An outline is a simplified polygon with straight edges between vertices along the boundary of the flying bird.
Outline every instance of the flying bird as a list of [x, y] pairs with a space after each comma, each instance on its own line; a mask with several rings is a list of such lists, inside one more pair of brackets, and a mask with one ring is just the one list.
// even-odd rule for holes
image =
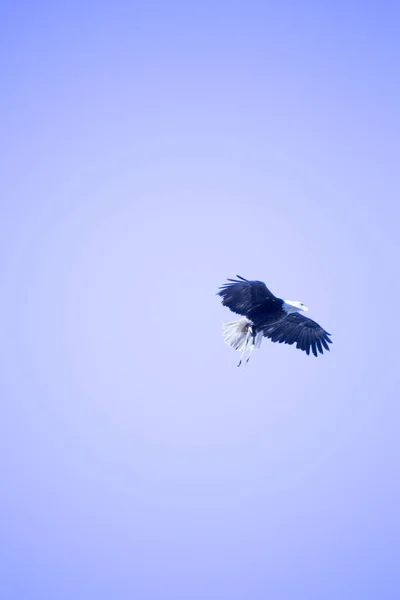
[[263, 337], [267, 337], [272, 341], [291, 345], [296, 343], [296, 348], [304, 351], [309, 355], [311, 350], [315, 357], [323, 353], [323, 349], [330, 351], [328, 344], [331, 344], [330, 334], [314, 321], [300, 313], [309, 309], [300, 301], [283, 300], [275, 296], [262, 281], [250, 281], [238, 275], [236, 279], [227, 279], [228, 283], [220, 286], [218, 294], [222, 299], [222, 304], [227, 307], [233, 312], [243, 316], [240, 320], [223, 323], [223, 335], [225, 342], [236, 350], [242, 352], [238, 366], [241, 366], [245, 353], [249, 354], [246, 363], [250, 359], [251, 351], [259, 349]]

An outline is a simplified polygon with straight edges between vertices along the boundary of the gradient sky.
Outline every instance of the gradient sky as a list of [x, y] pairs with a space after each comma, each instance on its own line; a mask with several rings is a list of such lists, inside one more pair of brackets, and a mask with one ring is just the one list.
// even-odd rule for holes
[[[32, 2], [4, 1], [0, 5], [1, 209], [1, 415], [0, 582], [3, 600], [394, 600], [400, 597], [399, 366], [399, 315], [400, 9], [396, 2]], [[236, 274], [265, 281], [276, 295], [305, 302], [311, 316], [333, 334], [332, 352], [316, 359], [287, 346], [265, 342], [245, 369], [236, 369], [237, 355], [222, 342], [221, 323], [232, 316], [214, 295], [219, 285]]]

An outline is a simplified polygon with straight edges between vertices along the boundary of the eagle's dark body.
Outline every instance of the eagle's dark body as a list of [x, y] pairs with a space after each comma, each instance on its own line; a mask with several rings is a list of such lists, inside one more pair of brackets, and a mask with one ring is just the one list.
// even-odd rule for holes
[[235, 313], [246, 316], [253, 324], [255, 329], [274, 323], [287, 316], [283, 308], [284, 301], [274, 296], [268, 289], [265, 284], [259, 281], [249, 281], [242, 279], [239, 275], [240, 281], [228, 279], [230, 283], [222, 285], [221, 290], [218, 294], [223, 298], [222, 303]]
[[238, 321], [236, 331], [234, 322], [228, 324], [230, 328], [225, 337], [225, 341], [237, 349], [245, 351], [254, 349], [260, 345], [262, 337], [266, 337], [275, 342], [290, 344], [296, 343], [296, 347], [309, 354], [311, 350], [316, 357], [319, 353], [323, 354], [323, 349], [329, 350], [328, 344], [332, 343], [327, 332], [314, 321], [298, 313], [308, 309], [300, 302], [285, 301], [273, 295], [263, 282], [246, 280], [238, 275], [236, 280], [228, 278], [228, 283], [223, 285], [218, 293], [222, 298], [222, 304], [234, 312], [245, 317], [248, 321]]

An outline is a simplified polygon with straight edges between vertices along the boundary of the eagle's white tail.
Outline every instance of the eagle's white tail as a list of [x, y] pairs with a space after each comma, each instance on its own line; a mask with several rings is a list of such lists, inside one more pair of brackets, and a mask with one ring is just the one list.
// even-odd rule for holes
[[224, 340], [226, 343], [236, 350], [241, 352], [241, 357], [238, 366], [240, 366], [246, 352], [250, 352], [246, 362], [249, 360], [251, 352], [259, 348], [262, 340], [262, 331], [254, 335], [253, 330], [253, 324], [248, 318], [241, 318], [243, 319], [224, 323], [222, 327]]

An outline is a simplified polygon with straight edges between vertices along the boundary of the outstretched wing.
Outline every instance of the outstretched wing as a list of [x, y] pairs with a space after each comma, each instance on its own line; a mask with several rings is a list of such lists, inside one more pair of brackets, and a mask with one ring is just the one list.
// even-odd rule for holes
[[254, 309], [258, 309], [269, 302], [276, 300], [276, 298], [270, 291], [263, 282], [257, 281], [249, 281], [237, 275], [237, 279], [228, 279], [228, 283], [221, 286], [218, 295], [222, 297], [222, 304], [228, 307], [232, 311], [241, 315], [249, 316]]
[[318, 356], [318, 352], [323, 354], [323, 349], [330, 350], [328, 344], [331, 344], [330, 334], [323, 329], [318, 323], [298, 313], [291, 313], [283, 319], [271, 325], [266, 326], [263, 331], [263, 335], [268, 338], [273, 342], [291, 344], [296, 343], [296, 348], [303, 350], [309, 355], [311, 347], [314, 356]]

